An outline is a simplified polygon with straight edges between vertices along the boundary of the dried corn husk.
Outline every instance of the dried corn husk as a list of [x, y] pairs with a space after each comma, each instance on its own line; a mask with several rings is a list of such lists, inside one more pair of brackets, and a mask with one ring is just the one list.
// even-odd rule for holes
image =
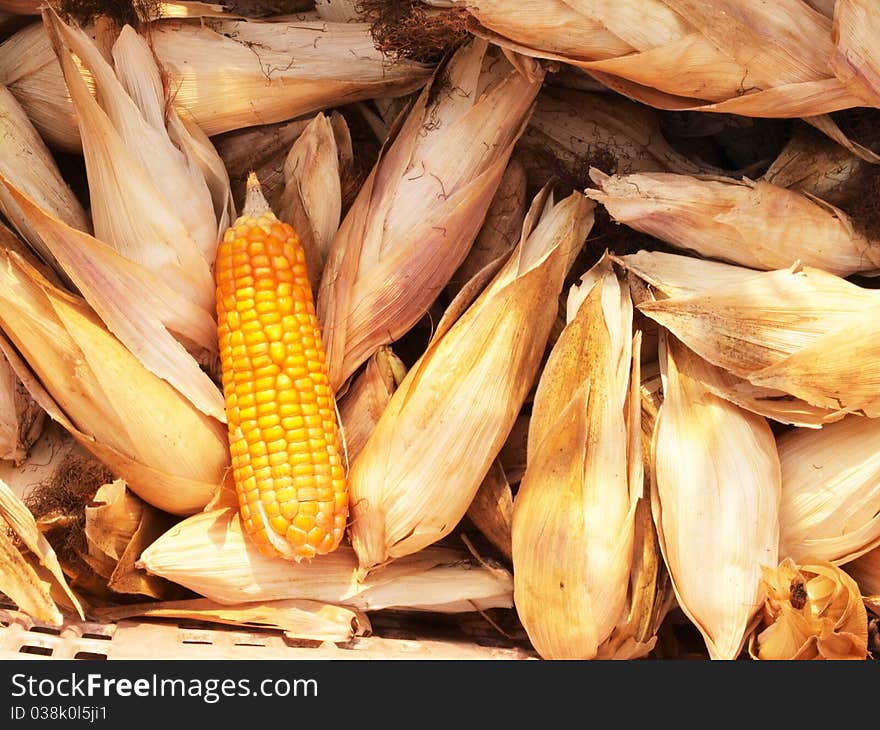
[[244, 627], [281, 629], [287, 637], [319, 641], [344, 642], [358, 636], [371, 634], [371, 626], [368, 616], [358, 609], [308, 600], [291, 599], [259, 603], [243, 603], [235, 605], [222, 605], [206, 599], [152, 602], [94, 609], [91, 613], [95, 618], [104, 621], [116, 621], [133, 617], [172, 618], [185, 619]]
[[643, 251], [620, 258], [624, 265], [668, 297], [640, 304], [638, 309], [659, 324], [669, 329], [689, 348], [709, 362], [758, 387], [759, 391], [788, 393], [814, 407], [827, 410], [833, 420], [842, 412], [861, 412], [869, 416], [880, 416], [880, 339], [871, 313], [880, 313], [880, 293], [856, 285], [824, 271], [807, 266], [765, 272], [673, 254]]
[[512, 490], [500, 461], [496, 459], [490, 467], [466, 512], [466, 516], [500, 553], [508, 562], [512, 562], [512, 537], [513, 497]]
[[782, 434], [778, 439], [779, 456], [782, 467], [782, 497], [780, 505], [780, 554], [797, 562], [814, 559], [841, 565], [880, 545], [880, 420], [852, 415], [818, 430], [795, 429]]
[[233, 199], [238, 210], [243, 209], [246, 191], [246, 179], [252, 171], [260, 181], [264, 195], [272, 210], [278, 210], [284, 186], [284, 164], [292, 146], [313, 117], [307, 117], [288, 121], [239, 129], [217, 135], [212, 140], [229, 176]]
[[[0, 86], [0, 174], [11, 180], [16, 186], [54, 216], [72, 227], [86, 232], [90, 231], [91, 223], [82, 206], [62, 176], [52, 155], [11, 92], [6, 87]], [[47, 264], [69, 284], [61, 268], [36, 232], [29, 224], [27, 218], [5, 190], [0, 189], [0, 211]]]
[[[630, 385], [633, 362], [633, 308], [628, 289], [621, 284], [607, 256], [583, 276], [583, 283], [569, 291], [567, 324], [556, 342], [539, 379], [532, 410], [528, 440], [528, 463], [513, 504], [513, 541], [514, 595], [518, 614], [536, 650], [546, 659], [593, 659], [625, 613], [633, 549], [635, 508], [643, 487], [639, 403]], [[640, 380], [636, 361], [635, 384]]]
[[[330, 116], [319, 113], [311, 120], [291, 147], [284, 163], [284, 185], [277, 212], [279, 218], [291, 224], [297, 232], [305, 252], [307, 269], [312, 291], [317, 291], [331, 242], [339, 227], [342, 209], [341, 157], [351, 152], [351, 139], [344, 117], [334, 112], [337, 123], [332, 125]], [[335, 135], [341, 136], [338, 143]]]
[[[424, 85], [433, 68], [404, 58], [390, 63], [373, 44], [368, 23], [332, 23], [315, 18], [278, 18], [271, 20], [197, 19], [160, 19], [148, 24], [148, 32], [159, 63], [167, 73], [175, 108], [193, 118], [208, 136], [237, 129], [288, 120], [341, 104], [382, 95], [406, 94]], [[0, 83], [8, 85], [49, 145], [76, 152], [80, 147], [75, 114], [45, 30], [37, 23], [11, 36], [0, 53], [11, 57], [5, 63], [0, 59]]]
[[872, 170], [872, 165], [838, 143], [807, 126], [796, 127], [789, 140], [761, 178], [771, 184], [791, 189], [823, 200], [834, 206], [847, 206], [858, 200], [862, 192], [861, 185], [865, 175]]
[[607, 172], [622, 174], [655, 171], [666, 171], [687, 174], [710, 171], [707, 166], [701, 167], [672, 148], [662, 134], [658, 117], [652, 109], [635, 103], [621, 96], [545, 87], [538, 96], [535, 110], [524, 133], [516, 148], [525, 163], [531, 186], [541, 186], [554, 174], [584, 183], [590, 166], [611, 167]]
[[383, 346], [370, 357], [363, 371], [354, 380], [352, 385], [340, 400], [338, 406], [347, 459], [350, 464], [355, 460], [378, 422], [392, 395], [403, 379], [407, 369], [405, 363], [387, 346]]
[[355, 22], [361, 19], [362, 15], [358, 8], [358, 3], [354, 0], [315, 0], [314, 4], [316, 13], [324, 20], [334, 22]]
[[711, 394], [692, 373], [699, 373], [702, 361], [691, 356], [670, 334], [660, 338], [663, 398], [655, 430], [652, 506], [661, 549], [680, 608], [701, 632], [711, 659], [735, 659], [740, 653], [762, 603], [761, 567], [777, 565], [779, 533], [780, 467], [774, 437], [766, 420]]
[[593, 205], [578, 192], [554, 204], [547, 188], [534, 201], [526, 217], [518, 247], [486, 289], [452, 325], [442, 320], [428, 349], [408, 371], [348, 475], [353, 517], [349, 532], [363, 572], [369, 572], [397, 558], [414, 553], [446, 536], [463, 516], [510, 431], [535, 378], [557, 310], [556, 300], [574, 256], [580, 249], [593, 222]]
[[27, 456], [30, 448], [39, 437], [45, 424], [45, 413], [31, 398], [5, 357], [0, 353], [0, 460], [9, 460], [18, 466]]
[[862, 100], [864, 106], [880, 107], [880, 59], [877, 55], [876, 40], [880, 31], [880, 16], [874, 3], [869, 0], [837, 0], [834, 6], [832, 38], [834, 45], [834, 51], [830, 61], [830, 65], [835, 74], [844, 84], [849, 91]]
[[[799, 0], [780, 0], [772, 5], [738, 0], [628, 0], [624, 2], [575, 2], [559, 0], [526, 3], [510, 0], [453, 0], [453, 6], [467, 8], [477, 21], [474, 32], [519, 53], [566, 62], [588, 72], [607, 85], [636, 100], [660, 108], [725, 112], [748, 116], [808, 117], [866, 104], [861, 85], [857, 85], [858, 94], [848, 87], [851, 79], [833, 63], [832, 21]], [[847, 47], [862, 51], [857, 41]]]
[[498, 455], [498, 460], [504, 471], [506, 477], [511, 484], [519, 484], [527, 464], [527, 445], [530, 416], [530, 412], [524, 412], [518, 415]]
[[810, 659], [849, 660], [865, 660], [867, 656], [867, 615], [857, 583], [839, 567], [821, 560], [809, 560], [801, 565], [787, 557], [776, 567], [764, 567], [762, 583], [766, 592], [762, 620], [750, 638], [750, 654], [754, 659], [777, 660], [805, 660]]
[[0, 325], [4, 334], [0, 347], [34, 400], [147, 502], [174, 514], [186, 514], [202, 508], [218, 487], [229, 460], [225, 426], [216, 419], [204, 415], [174, 389], [145, 368], [106, 328], [82, 300], [64, 293], [43, 279], [16, 254], [3, 251], [0, 255]]
[[[204, 309], [213, 312], [214, 288], [212, 268], [218, 240], [229, 220], [229, 208], [221, 221], [216, 217], [210, 188], [188, 146], [180, 141], [183, 125], [173, 108], [165, 109], [165, 92], [159, 71], [146, 40], [129, 26], [124, 27], [112, 47], [114, 66], [107, 62], [94, 42], [82, 31], [64, 23], [50, 9], [43, 15], [59, 58], [78, 117], [89, 184], [91, 208], [96, 237], [151, 272], [163, 277], [170, 287]], [[74, 53], [94, 75], [98, 96], [93, 98], [71, 58]]]
[[357, 558], [350, 546], [344, 543], [336, 551], [312, 561], [294, 564], [263, 555], [242, 532], [236, 508], [223, 508], [188, 517], [170, 529], [142, 553], [139, 565], [147, 571], [178, 583], [217, 603], [235, 605], [243, 603], [296, 599], [314, 600], [369, 611], [391, 608], [445, 612], [460, 612], [512, 606], [512, 577], [506, 570], [476, 565], [465, 552], [433, 546], [397, 562], [381, 573], [362, 582], [356, 580]]
[[459, 47], [447, 65], [441, 67], [410, 110], [393, 142], [386, 146], [333, 240], [317, 298], [317, 310], [323, 329], [331, 386], [338, 391], [356, 370], [379, 346], [392, 343], [406, 332], [422, 317], [463, 260], [475, 239], [531, 108], [541, 80], [528, 81], [498, 52], [483, 41], [472, 40]]
[[842, 276], [880, 273], [880, 241], [871, 240], [856, 230], [852, 221], [846, 214], [827, 203], [763, 181], [737, 180], [729, 178], [682, 175], [670, 173], [645, 173], [609, 176], [594, 168], [590, 176], [599, 189], [587, 189], [586, 194], [603, 205], [617, 222], [703, 256], [760, 270], [783, 269], [798, 262]]
[[[24, 611], [39, 619], [55, 624], [61, 624], [63, 619], [53, 596], [53, 591], [62, 590], [66, 600], [83, 619], [83, 607], [79, 599], [69, 586], [55, 552], [40, 531], [31, 513], [25, 505], [4, 482], [0, 481], [0, 554], [4, 558], [0, 563], [0, 590], [11, 598]], [[13, 542], [12, 535], [16, 536], [25, 553]]]
[[857, 582], [861, 594], [866, 597], [871, 596], [880, 600], [880, 548], [876, 548], [847, 563], [842, 568]]

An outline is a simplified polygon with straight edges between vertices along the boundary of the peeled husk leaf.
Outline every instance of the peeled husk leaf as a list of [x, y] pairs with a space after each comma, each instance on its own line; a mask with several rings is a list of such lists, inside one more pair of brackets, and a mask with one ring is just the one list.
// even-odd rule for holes
[[554, 204], [547, 188], [536, 197], [526, 217], [520, 242], [502, 269], [465, 312], [447, 329], [442, 321], [427, 350], [408, 371], [348, 475], [353, 517], [349, 535], [365, 574], [398, 558], [418, 551], [447, 535], [463, 516], [510, 431], [535, 378], [557, 310], [556, 300], [572, 262], [593, 224], [593, 205], [578, 192]]
[[640, 311], [673, 333], [689, 348], [709, 362], [762, 389], [781, 391], [834, 414], [853, 412], [873, 417], [880, 415], [880, 338], [871, 313], [880, 314], [880, 292], [862, 287], [820, 269], [799, 266], [765, 272], [673, 254], [643, 251], [619, 258], [625, 265], [667, 297], [639, 304]]
[[810, 117], [866, 104], [864, 98], [849, 89], [830, 62], [834, 48], [831, 20], [799, 0], [781, 0], [771, 5], [750, 3], [741, 0], [631, 0], [615, 3], [591, 3], [554, 0], [526, 3], [509, 0], [453, 0], [453, 6], [467, 8], [476, 20], [474, 32], [516, 52], [544, 59], [561, 61], [586, 71], [609, 87], [633, 99], [658, 108], [724, 112], [748, 116]]
[[652, 509], [662, 552], [679, 606], [700, 632], [712, 659], [736, 659], [741, 652], [764, 598], [761, 586], [761, 566], [777, 564], [779, 536], [780, 465], [773, 434], [765, 420], [711, 394], [692, 373], [699, 372], [701, 361], [690, 356], [670, 334], [660, 339], [663, 398], [655, 430], [653, 448]]
[[779, 435], [778, 448], [782, 471], [782, 497], [780, 505], [780, 554], [799, 562], [808, 558], [841, 565], [880, 545], [880, 420], [851, 415], [818, 430], [794, 429]]
[[273, 628], [281, 630], [290, 638], [320, 641], [344, 642], [358, 636], [371, 634], [371, 625], [368, 617], [364, 612], [354, 608], [301, 599], [291, 599], [257, 603], [243, 603], [235, 605], [223, 605], [207, 599], [190, 599], [186, 600], [153, 602], [96, 609], [92, 613], [98, 620], [113, 621], [135, 617], [184, 619], [242, 627]]
[[[83, 608], [78, 598], [69, 587], [55, 552], [47, 540], [41, 533], [33, 516], [24, 503], [4, 482], [0, 481], [0, 548], [5, 554], [2, 564], [10, 570], [3, 577], [2, 591], [18, 602], [20, 596], [24, 597], [24, 605], [18, 604], [20, 609], [29, 612], [29, 605], [35, 609], [34, 616], [60, 625], [62, 618], [51, 595], [52, 584], [45, 581], [37, 572], [39, 565], [46, 572], [56, 588], [60, 588], [81, 618], [84, 618]], [[28, 552], [24, 554], [11, 540], [10, 530]], [[12, 583], [7, 585], [11, 577]]]
[[177, 519], [147, 504], [128, 489], [123, 480], [116, 480], [100, 487], [95, 494], [91, 504], [85, 507], [85, 535], [87, 551], [82, 557], [99, 575], [106, 579], [108, 589], [118, 594], [134, 594], [159, 599], [177, 597], [180, 592], [179, 587], [135, 568], [134, 564], [142, 551], [173, 525]]
[[[188, 149], [174, 144], [166, 122], [166, 115], [175, 115], [173, 108], [165, 110], [165, 94], [159, 70], [145, 39], [129, 26], [124, 26], [113, 46], [114, 66], [106, 61], [97, 45], [82, 30], [66, 24], [52, 11], [46, 10], [44, 18], [75, 107], [82, 138], [95, 237], [164, 280], [171, 289], [208, 312], [213, 312], [214, 282], [211, 269], [221, 233], [209, 186]], [[72, 60], [74, 53], [93, 74], [98, 94], [93, 97]]]
[[7, 460], [17, 465], [26, 458], [31, 447], [41, 434], [45, 423], [45, 413], [31, 398], [5, 357], [0, 353], [0, 461]]
[[227, 507], [188, 517], [170, 529], [142, 553], [139, 566], [221, 604], [237, 605], [243, 603], [296, 599], [312, 600], [370, 611], [392, 608], [446, 612], [460, 612], [512, 606], [512, 575], [502, 568], [476, 565], [465, 552], [433, 546], [399, 561], [380, 574], [361, 582], [356, 579], [358, 566], [357, 556], [346, 542], [333, 552], [308, 562], [294, 563], [263, 555], [243, 533], [236, 509]]
[[639, 172], [665, 171], [688, 174], [710, 171], [675, 150], [662, 135], [659, 119], [654, 110], [617, 95], [556, 88], [545, 86], [538, 95], [535, 110], [524, 133], [516, 148], [525, 163], [531, 185], [543, 185], [552, 174], [584, 184], [590, 166], [597, 166], [610, 173], [625, 174]]
[[106, 328], [82, 300], [58, 290], [13, 253], [3, 252], [0, 261], [0, 325], [5, 336], [0, 341], [0, 348], [35, 401], [148, 503], [174, 514], [188, 514], [204, 507], [218, 487], [229, 462], [225, 425], [203, 414], [168, 384], [151, 373]]
[[383, 346], [370, 357], [363, 371], [355, 379], [338, 404], [340, 420], [345, 446], [345, 454], [349, 463], [355, 460], [378, 422], [392, 395], [406, 374], [406, 364], [387, 346]]
[[409, 111], [393, 141], [385, 147], [333, 240], [317, 297], [317, 313], [323, 329], [331, 386], [337, 391], [377, 348], [397, 340], [421, 319], [466, 256], [477, 235], [506, 168], [515, 143], [523, 129], [542, 79], [528, 81], [505, 59], [483, 41], [473, 39], [458, 48], [447, 64], [441, 66]]
[[645, 173], [610, 176], [594, 168], [590, 176], [599, 189], [589, 188], [585, 194], [605, 206], [615, 221], [701, 256], [759, 270], [783, 269], [798, 262], [844, 277], [857, 273], [880, 274], [880, 241], [871, 240], [856, 230], [853, 222], [846, 214], [827, 203], [767, 182], [665, 173]]
[[641, 430], [638, 420], [640, 406], [630, 387], [633, 355], [632, 304], [628, 289], [620, 283], [609, 258], [604, 257], [569, 294], [567, 324], [555, 344], [540, 377], [533, 405], [528, 440], [528, 463], [514, 501], [512, 538], [515, 600], [517, 612], [535, 648], [544, 659], [593, 659], [626, 612], [633, 544], [635, 507], [642, 488]]
[[[11, 180], [22, 191], [46, 210], [72, 227], [86, 232], [90, 231], [91, 223], [82, 206], [63, 177], [52, 154], [13, 95], [6, 87], [0, 86], [0, 174]], [[19, 207], [5, 190], [0, 189], [0, 211], [20, 234], [55, 272], [64, 276], [61, 268]]]
[[762, 585], [766, 591], [762, 620], [751, 636], [749, 649], [752, 658], [767, 660], [802, 660], [815, 659], [838, 660], [865, 660], [867, 656], [867, 613], [857, 584], [846, 572], [831, 563], [811, 559], [801, 563], [785, 557], [777, 567], [763, 567]]
[[346, 136], [349, 148], [351, 143], [344, 117], [336, 113], [341, 122], [334, 130], [329, 117], [320, 112], [311, 120], [291, 147], [284, 163], [284, 186], [276, 213], [280, 219], [291, 224], [297, 233], [305, 253], [307, 270], [312, 291], [317, 291], [330, 245], [339, 227], [342, 209], [342, 190], [339, 147], [335, 138], [336, 131]]

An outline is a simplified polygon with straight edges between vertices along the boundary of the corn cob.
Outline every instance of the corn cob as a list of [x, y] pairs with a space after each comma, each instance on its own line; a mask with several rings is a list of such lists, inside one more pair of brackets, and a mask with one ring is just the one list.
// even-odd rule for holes
[[334, 551], [343, 537], [348, 513], [348, 490], [342, 461], [334, 397], [329, 385], [323, 345], [306, 268], [304, 251], [293, 228], [276, 217], [266, 202], [255, 174], [249, 175], [244, 211], [226, 232], [218, 250], [216, 269], [219, 346], [234, 480], [244, 528], [262, 552], [298, 561]]

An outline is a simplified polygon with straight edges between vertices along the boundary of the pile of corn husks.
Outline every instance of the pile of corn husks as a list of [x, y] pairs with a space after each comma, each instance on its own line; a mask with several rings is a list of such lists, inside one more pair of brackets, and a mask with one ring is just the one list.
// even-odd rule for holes
[[[421, 616], [482, 615], [502, 642], [521, 643], [542, 658], [871, 659], [880, 649], [880, 104], [880, 11], [872, 0], [629, 0], [612, 3], [536, 0], [58, 3], [0, 0], [0, 593], [38, 621], [171, 617], [280, 629], [295, 637], [342, 641], [371, 632], [370, 618], [388, 610]], [[219, 237], [241, 209], [246, 175], [254, 170], [276, 215], [294, 225], [304, 244], [346, 447], [351, 504], [348, 538], [335, 552], [300, 563], [261, 555], [242, 531], [229, 478], [229, 456], [218, 361], [213, 261]]]

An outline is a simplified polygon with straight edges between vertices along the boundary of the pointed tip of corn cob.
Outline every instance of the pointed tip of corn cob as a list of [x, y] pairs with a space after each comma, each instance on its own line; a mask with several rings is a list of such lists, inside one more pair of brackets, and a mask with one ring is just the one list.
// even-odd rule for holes
[[258, 177], [254, 171], [250, 171], [247, 177], [246, 184], [246, 191], [243, 211], [243, 215], [249, 217], [258, 218], [270, 211], [270, 207], [263, 193]]

